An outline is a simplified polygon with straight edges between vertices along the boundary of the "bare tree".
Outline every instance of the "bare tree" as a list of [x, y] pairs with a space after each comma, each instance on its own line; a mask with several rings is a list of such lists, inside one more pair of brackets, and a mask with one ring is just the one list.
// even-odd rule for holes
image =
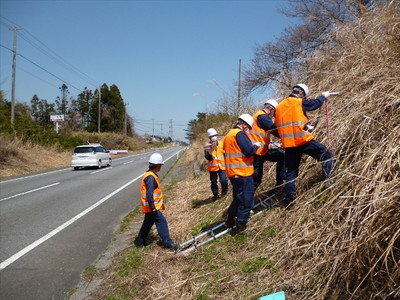
[[384, 5], [385, 1], [361, 0], [290, 0], [290, 7], [286, 10], [281, 9], [280, 12], [285, 15], [291, 17], [300, 18], [302, 22], [298, 25], [286, 28], [280, 37], [274, 43], [270, 42], [256, 46], [254, 57], [251, 61], [250, 65], [244, 70], [244, 79], [242, 83], [242, 87], [244, 94], [248, 94], [257, 89], [274, 88], [284, 87], [288, 88], [292, 85], [294, 81], [306, 81], [307, 77], [307, 58], [311, 56], [313, 52], [325, 44], [333, 42], [329, 38], [329, 33], [336, 24], [346, 22], [364, 13], [371, 5]]

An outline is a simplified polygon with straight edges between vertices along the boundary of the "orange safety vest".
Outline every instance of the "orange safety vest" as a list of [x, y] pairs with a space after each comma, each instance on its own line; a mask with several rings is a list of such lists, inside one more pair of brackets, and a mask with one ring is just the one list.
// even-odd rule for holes
[[304, 129], [304, 127], [309, 120], [305, 115], [302, 108], [302, 99], [297, 97], [288, 97], [279, 103], [276, 109], [275, 116], [275, 122], [277, 126], [279, 135], [284, 148], [297, 147], [303, 145], [308, 142], [314, 139], [313, 135]]
[[223, 141], [219, 142], [218, 141], [217, 147], [211, 154], [213, 159], [208, 161], [208, 171], [212, 171], [225, 170], [224, 152], [223, 145]]
[[164, 204], [163, 203], [163, 196], [161, 188], [161, 185], [158, 177], [155, 173], [151, 171], [147, 171], [144, 175], [141, 182], [140, 190], [141, 194], [142, 210], [143, 213], [147, 213], [152, 211], [148, 202], [148, 200], [146, 196], [147, 190], [145, 180], [148, 176], [152, 176], [156, 179], [157, 187], [155, 188], [153, 193], [154, 205], [157, 210], [164, 210], [165, 208]]
[[263, 145], [257, 149], [256, 154], [259, 155], [265, 155], [268, 151], [268, 147], [270, 143], [270, 132], [263, 129], [258, 125], [257, 120], [260, 115], [263, 115], [267, 113], [263, 110], [259, 110], [253, 115], [254, 123], [250, 132], [249, 138], [254, 142], [259, 142]]
[[224, 139], [225, 162], [227, 177], [241, 176], [245, 177], [252, 176], [254, 172], [253, 161], [253, 156], [248, 157], [243, 154], [236, 140], [236, 135], [242, 130], [235, 128], [230, 130]]

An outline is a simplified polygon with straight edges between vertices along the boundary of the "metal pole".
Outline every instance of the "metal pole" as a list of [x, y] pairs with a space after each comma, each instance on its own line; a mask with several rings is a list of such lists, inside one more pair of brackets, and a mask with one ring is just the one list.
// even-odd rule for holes
[[99, 98], [98, 113], [98, 133], [100, 133], [100, 129], [101, 117], [101, 87], [100, 85], [99, 92]]
[[152, 128], [152, 141], [154, 141], [154, 117], [152, 120], [152, 125], [153, 123]]
[[126, 105], [124, 102], [125, 113], [124, 128], [124, 134], [126, 137], [127, 133], [127, 116]]
[[10, 30], [13, 30], [14, 34], [13, 35], [13, 55], [12, 74], [12, 84], [11, 103], [11, 124], [15, 123], [14, 122], [15, 109], [15, 88], [16, 68], [16, 48], [17, 38], [16, 36], [17, 30], [21, 30], [18, 28], [14, 27]]

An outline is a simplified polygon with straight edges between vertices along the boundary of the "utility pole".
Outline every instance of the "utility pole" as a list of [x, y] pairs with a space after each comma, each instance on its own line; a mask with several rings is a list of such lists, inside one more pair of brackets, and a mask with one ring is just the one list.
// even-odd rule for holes
[[154, 117], [152, 120], [152, 125], [153, 123], [152, 128], [152, 139], [154, 142]]
[[16, 45], [17, 39], [16, 34], [17, 36], [17, 30], [21, 30], [20, 28], [14, 27], [10, 29], [13, 30], [13, 55], [12, 74], [12, 85], [11, 104], [11, 124], [15, 123], [14, 122], [15, 108], [14, 110], [15, 104], [15, 88], [16, 68]]
[[239, 117], [239, 113], [241, 104], [241, 90], [240, 92], [241, 84], [241, 59], [239, 59], [239, 71], [238, 78], [239, 76], [238, 81], [238, 99], [237, 114]]
[[125, 110], [125, 114], [124, 127], [124, 135], [127, 136], [127, 117], [126, 104], [124, 103]]
[[98, 114], [98, 133], [100, 133], [100, 129], [101, 117], [101, 87], [100, 85], [99, 92], [99, 99]]
[[173, 141], [173, 121], [171, 118], [170, 122], [169, 131], [169, 136]]

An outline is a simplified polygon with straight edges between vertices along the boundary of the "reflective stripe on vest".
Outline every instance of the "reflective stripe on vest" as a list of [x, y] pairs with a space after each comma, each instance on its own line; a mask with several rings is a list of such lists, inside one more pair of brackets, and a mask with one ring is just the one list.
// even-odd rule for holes
[[212, 171], [225, 170], [224, 152], [223, 147], [223, 141], [219, 141], [217, 145], [217, 149], [212, 152], [212, 154], [211, 154], [213, 159], [208, 161], [208, 171]]
[[254, 171], [253, 162], [253, 156], [247, 157], [243, 154], [238, 144], [236, 139], [236, 135], [242, 130], [235, 128], [228, 132], [228, 133], [225, 137], [224, 142], [225, 160], [226, 172], [228, 177], [241, 176], [247, 177], [252, 175]]
[[305, 124], [309, 121], [305, 115], [302, 108], [302, 99], [297, 97], [288, 97], [279, 103], [276, 109], [275, 118], [275, 123], [276, 123], [281, 141], [284, 148], [297, 147], [303, 145], [311, 140], [315, 137], [313, 135], [304, 129]]
[[147, 197], [146, 198], [147, 190], [145, 179], [149, 176], [153, 176], [158, 186], [154, 189], [153, 194], [154, 205], [157, 210], [161, 210], [165, 209], [163, 202], [163, 196], [161, 188], [161, 185], [158, 177], [155, 173], [151, 171], [147, 171], [144, 175], [141, 182], [140, 190], [141, 194], [142, 212], [145, 213], [150, 212], [152, 211], [149, 204]]
[[268, 147], [270, 143], [270, 135], [269, 131], [267, 131], [259, 127], [257, 120], [260, 115], [262, 115], [266, 114], [264, 110], [259, 110], [253, 115], [254, 123], [251, 130], [250, 131], [249, 138], [254, 142], [259, 142], [263, 145], [257, 149], [256, 154], [259, 155], [263, 155], [267, 153], [268, 151]]

